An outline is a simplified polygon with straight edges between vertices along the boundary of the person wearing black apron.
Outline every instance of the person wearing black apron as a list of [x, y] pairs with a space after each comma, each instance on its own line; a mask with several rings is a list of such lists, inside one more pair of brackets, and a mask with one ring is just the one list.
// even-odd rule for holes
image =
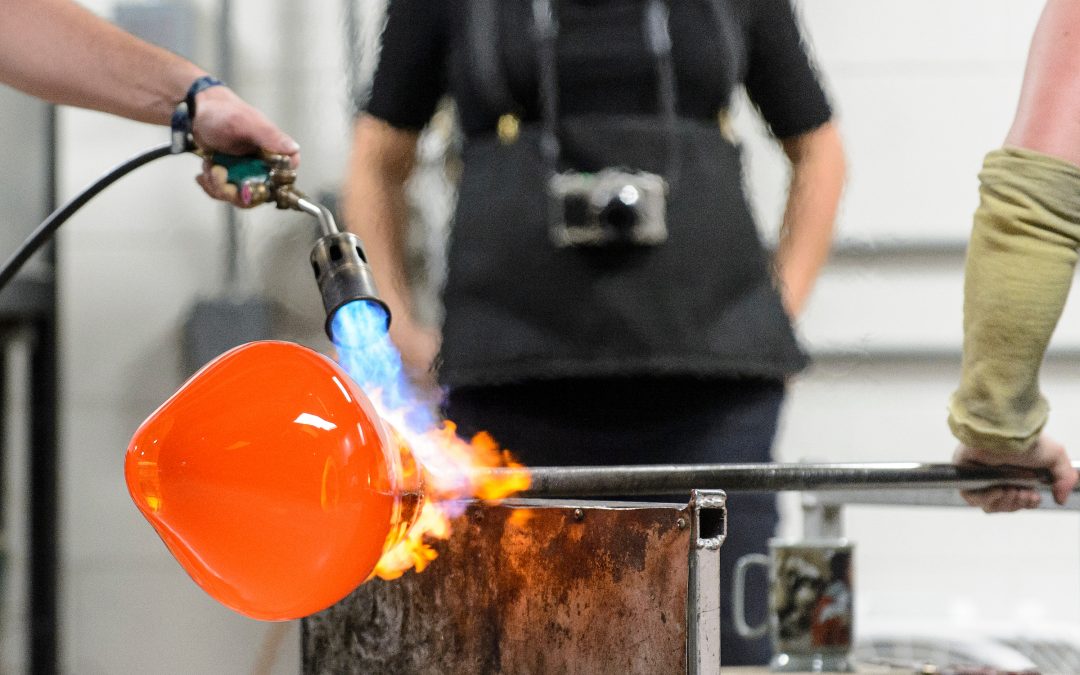
[[[769, 461], [787, 378], [807, 365], [788, 318], [798, 314], [827, 255], [844, 173], [843, 153], [829, 104], [807, 55], [788, 0], [421, 0], [390, 0], [380, 59], [366, 111], [357, 122], [344, 205], [346, 222], [363, 240], [381, 291], [395, 316], [390, 331], [407, 364], [421, 371], [431, 365], [446, 393], [444, 411], [465, 437], [484, 429], [526, 465], [595, 465]], [[403, 272], [404, 184], [413, 166], [417, 135], [445, 93], [454, 98], [464, 136], [463, 169], [449, 247], [441, 336], [413, 319]], [[744, 191], [740, 149], [726, 130], [727, 110], [736, 87], [742, 86], [792, 161], [791, 186], [778, 250], [772, 259], [763, 248]], [[729, 535], [722, 558], [723, 584], [730, 583], [732, 563], [748, 551], [763, 551], [778, 521], [774, 495], [733, 495], [729, 501]], [[590, 236], [577, 236], [575, 200], [621, 200], [629, 193], [633, 226], [613, 218]], [[745, 641], [735, 634], [725, 591], [721, 655], [724, 665], [768, 663], [768, 641]], [[765, 579], [748, 600], [752, 619], [765, 616]], [[607, 171], [624, 181], [597, 198], [596, 177]]]

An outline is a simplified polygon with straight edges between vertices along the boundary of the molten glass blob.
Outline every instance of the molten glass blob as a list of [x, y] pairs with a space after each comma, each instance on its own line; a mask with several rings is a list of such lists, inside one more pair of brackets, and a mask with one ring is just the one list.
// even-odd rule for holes
[[235, 348], [204, 367], [141, 425], [130, 444], [125, 463], [126, 482], [134, 501], [187, 572], [209, 594], [228, 607], [255, 619], [284, 620], [310, 615], [337, 602], [369, 577], [381, 555], [405, 533], [417, 512], [421, 493], [419, 473], [406, 446], [375, 412], [365, 395], [335, 363], [315, 352], [288, 342], [255, 342]]

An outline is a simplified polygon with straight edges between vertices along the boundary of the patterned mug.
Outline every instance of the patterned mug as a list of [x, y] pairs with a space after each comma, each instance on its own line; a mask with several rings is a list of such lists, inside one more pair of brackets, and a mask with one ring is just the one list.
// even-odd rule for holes
[[[759, 638], [769, 633], [775, 653], [769, 666], [775, 672], [850, 672], [854, 670], [851, 660], [853, 641], [853, 543], [843, 539], [793, 541], [774, 539], [769, 541], [769, 556], [757, 553], [743, 555], [736, 564], [733, 589], [735, 627], [741, 636], [748, 638]], [[745, 614], [746, 574], [749, 568], [756, 565], [766, 567], [769, 577], [769, 613], [766, 621], [756, 626], [748, 625]]]

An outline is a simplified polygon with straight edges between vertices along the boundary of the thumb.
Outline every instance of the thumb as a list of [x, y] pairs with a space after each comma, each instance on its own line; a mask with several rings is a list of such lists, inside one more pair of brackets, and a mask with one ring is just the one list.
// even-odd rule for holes
[[1078, 475], [1076, 470], [1072, 465], [1068, 457], [1064, 452], [1060, 452], [1057, 456], [1051, 470], [1053, 478], [1052, 489], [1055, 501], [1058, 505], [1064, 505], [1068, 497], [1078, 481]]
[[265, 138], [259, 140], [259, 145], [264, 149], [272, 152], [291, 156], [299, 153], [300, 147], [297, 142], [284, 132], [275, 128], [265, 134]]
[[298, 168], [300, 146], [294, 139], [268, 121], [265, 125], [260, 125], [251, 131], [251, 139], [261, 149], [268, 152], [288, 156], [291, 160], [293, 168]]

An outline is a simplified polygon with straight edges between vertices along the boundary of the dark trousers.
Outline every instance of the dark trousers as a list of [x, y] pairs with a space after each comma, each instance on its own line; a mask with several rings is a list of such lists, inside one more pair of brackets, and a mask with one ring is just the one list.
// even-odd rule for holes
[[[783, 382], [759, 380], [704, 380], [684, 378], [616, 378], [591, 380], [559, 380], [450, 390], [445, 409], [446, 417], [458, 424], [459, 432], [466, 437], [485, 430], [526, 465], [555, 466], [673, 463], [734, 463], [771, 461], [771, 447], [784, 394]], [[768, 662], [771, 648], [767, 638], [745, 641], [735, 632], [732, 611], [732, 572], [737, 559], [748, 552], [767, 553], [767, 542], [776, 529], [778, 514], [774, 495], [734, 493], [728, 499], [728, 537], [721, 549], [722, 665], [760, 665]], [[753, 625], [763, 622], [767, 609], [767, 580], [762, 576], [749, 575], [746, 605], [747, 619]]]

